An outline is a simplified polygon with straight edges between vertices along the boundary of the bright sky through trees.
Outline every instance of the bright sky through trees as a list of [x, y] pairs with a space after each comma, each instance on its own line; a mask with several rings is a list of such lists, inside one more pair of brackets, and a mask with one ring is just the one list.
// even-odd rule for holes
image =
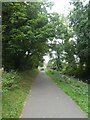
[[[67, 15], [69, 13], [70, 3], [69, 5], [70, 0], [48, 0], [54, 2], [54, 6], [52, 8], [51, 12], [57, 12], [61, 14]], [[45, 57], [44, 55], [45, 63], [48, 63], [49, 59], [50, 59], [48, 55], [46, 55]]]
[[52, 11], [60, 13], [66, 15], [68, 14], [70, 6], [69, 2], [71, 1], [69, 0], [49, 0], [53, 2], [54, 2], [54, 7], [53, 5]]
[[[72, 0], [48, 0], [54, 2], [54, 6], [52, 8], [51, 12], [58, 12], [56, 13], [62, 14], [66, 16], [68, 15], [70, 11], [70, 10], [74, 7], [70, 5], [70, 1]], [[45, 57], [44, 55], [45, 63], [48, 63], [49, 59], [50, 59], [48, 55], [46, 55]], [[86, 4], [90, 1], [88, 0], [80, 0], [85, 2], [83, 3]]]

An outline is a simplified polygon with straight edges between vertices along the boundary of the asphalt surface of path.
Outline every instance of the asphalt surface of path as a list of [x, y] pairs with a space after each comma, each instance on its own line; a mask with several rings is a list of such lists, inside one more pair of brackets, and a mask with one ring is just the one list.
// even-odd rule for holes
[[36, 78], [37, 79], [33, 82], [32, 89], [29, 96], [27, 98], [26, 103], [23, 110], [21, 117], [22, 118], [87, 118], [84, 113], [74, 102], [70, 97], [66, 95], [63, 91], [59, 89], [55, 83], [53, 83], [53, 82], [44, 72], [40, 72]]

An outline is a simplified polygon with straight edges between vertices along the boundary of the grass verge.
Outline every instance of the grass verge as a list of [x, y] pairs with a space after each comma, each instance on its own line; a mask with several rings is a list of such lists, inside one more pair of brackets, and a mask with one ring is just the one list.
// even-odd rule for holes
[[76, 79], [72, 77], [68, 77], [64, 75], [62, 75], [58, 72], [56, 71], [52, 71], [48, 70], [47, 72], [46, 70], [46, 74], [50, 76], [52, 79], [58, 86], [60, 88], [74, 100], [81, 108], [86, 114], [88, 117], [88, 84], [78, 80], [79, 79]]
[[[8, 82], [7, 78], [8, 79], [10, 79], [12, 81], [11, 79], [13, 79], [14, 80], [17, 76], [17, 80], [16, 81], [18, 82], [15, 82], [11, 83], [13, 82], [9, 82], [9, 84], [7, 82], [7, 86], [5, 83], [6, 86], [3, 86], [2, 101], [2, 118], [19, 118], [20, 115], [22, 111], [24, 102], [31, 88], [32, 83], [33, 79], [33, 78], [38, 72], [38, 70], [34, 70], [30, 71], [26, 71], [18, 73], [15, 73], [14, 77], [13, 74], [14, 73], [8, 73], [8, 76], [7, 73], [3, 73], [3, 82], [5, 78]], [[12, 84], [14, 83], [14, 85], [12, 88], [10, 85], [12, 83]], [[10, 76], [11, 76], [13, 77], [10, 78]]]

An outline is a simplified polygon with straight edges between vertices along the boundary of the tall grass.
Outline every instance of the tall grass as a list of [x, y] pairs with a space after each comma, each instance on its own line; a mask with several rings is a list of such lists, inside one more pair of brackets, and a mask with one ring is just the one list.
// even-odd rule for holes
[[56, 71], [46, 71], [47, 75], [49, 75], [57, 85], [59, 88], [60, 88], [74, 100], [81, 108], [86, 114], [88, 117], [88, 84], [83, 82], [78, 79], [76, 79], [72, 77], [70, 77], [60, 74], [60, 72]]
[[25, 101], [27, 96], [29, 94], [31, 87], [33, 79], [34, 81], [34, 76], [39, 72], [36, 70], [28, 71], [30, 70], [26, 71], [25, 71], [17, 73], [16, 71], [12, 71], [7, 73], [7, 72], [4, 71], [3, 74], [3, 88], [2, 101], [3, 99], [2, 106], [2, 117], [5, 118], [19, 118], [21, 114], [23, 107]]

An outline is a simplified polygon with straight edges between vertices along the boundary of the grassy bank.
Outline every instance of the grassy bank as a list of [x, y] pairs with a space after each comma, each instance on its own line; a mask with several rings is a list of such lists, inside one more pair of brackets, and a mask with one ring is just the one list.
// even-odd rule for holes
[[3, 109], [2, 113], [2, 117], [5, 118], [19, 118], [20, 115], [22, 111], [24, 102], [31, 88], [31, 83], [32, 85], [33, 78], [38, 72], [37, 70], [33, 70], [31, 71], [26, 71], [19, 73], [17, 73], [13, 71], [9, 72], [10, 73], [3, 72], [3, 88], [2, 101], [3, 99], [2, 105], [2, 109]]
[[79, 80], [72, 77], [68, 77], [64, 75], [62, 75], [58, 72], [56, 71], [52, 71], [48, 70], [50, 71], [46, 71], [47, 75], [49, 75], [52, 79], [58, 86], [60, 88], [74, 100], [81, 108], [86, 114], [88, 117], [88, 85], [85, 83], [81, 81], [79, 81]]

